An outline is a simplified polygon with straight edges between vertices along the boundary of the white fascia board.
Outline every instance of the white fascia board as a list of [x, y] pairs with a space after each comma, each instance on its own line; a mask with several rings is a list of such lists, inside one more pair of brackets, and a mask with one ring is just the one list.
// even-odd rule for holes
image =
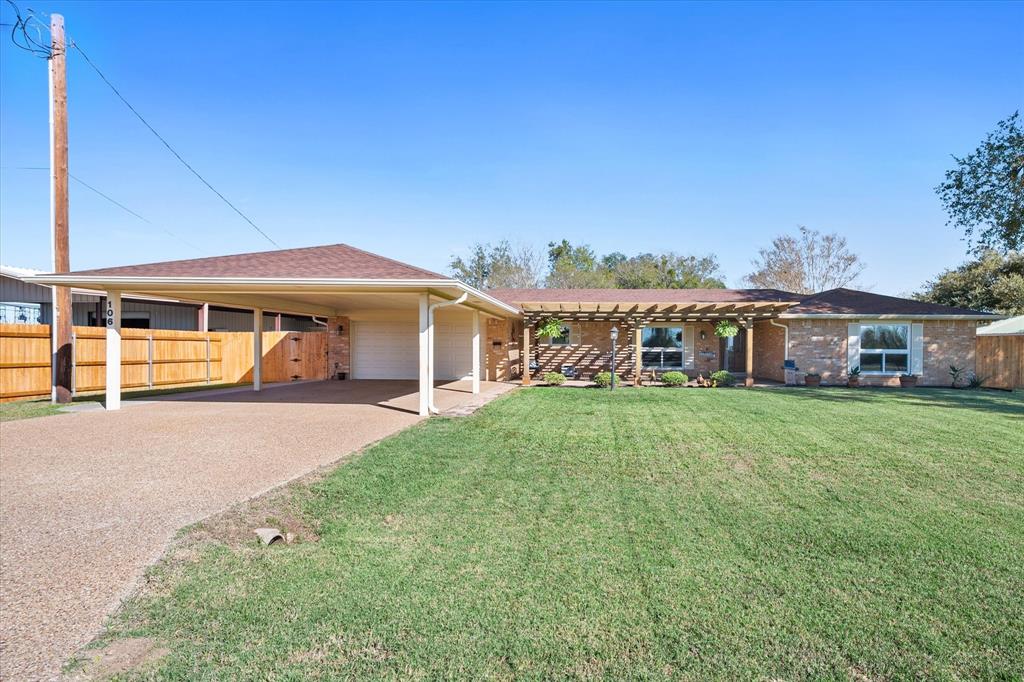
[[451, 287], [472, 295], [510, 314], [521, 315], [518, 309], [458, 280], [420, 279], [345, 279], [323, 278], [251, 278], [229, 277], [144, 277], [92, 275], [74, 276], [55, 274], [47, 274], [28, 277], [24, 280], [42, 284], [74, 286], [128, 291], [132, 288], [145, 288], [149, 286], [190, 286], [216, 285], [234, 289], [249, 286], [278, 289], [292, 287], [299, 289], [318, 287], [341, 288], [422, 288]]
[[909, 319], [918, 320], [984, 320], [993, 321], [1004, 319], [1004, 316], [983, 314], [971, 315], [941, 314], [916, 314], [912, 315], [904, 314], [788, 314], [784, 313], [779, 315], [779, 319], [831, 319], [854, 320], [869, 319], [892, 320], [899, 320], [904, 321]]

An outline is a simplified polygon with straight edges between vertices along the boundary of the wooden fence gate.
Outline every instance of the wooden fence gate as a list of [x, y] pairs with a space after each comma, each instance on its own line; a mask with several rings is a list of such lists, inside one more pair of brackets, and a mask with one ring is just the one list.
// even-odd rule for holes
[[[204, 332], [138, 329], [122, 329], [122, 389], [138, 389], [218, 383], [238, 383], [252, 380], [253, 360], [253, 338], [251, 332]], [[0, 324], [0, 400], [48, 396], [51, 389], [51, 347], [49, 325], [26, 325]], [[263, 332], [262, 380], [267, 383], [327, 378], [327, 334], [323, 332]], [[73, 392], [80, 393], [103, 391], [105, 387], [106, 328], [75, 326], [73, 330]]]
[[985, 379], [985, 386], [1000, 388], [1024, 388], [1024, 336], [1016, 335], [981, 335], [976, 338], [976, 374]]

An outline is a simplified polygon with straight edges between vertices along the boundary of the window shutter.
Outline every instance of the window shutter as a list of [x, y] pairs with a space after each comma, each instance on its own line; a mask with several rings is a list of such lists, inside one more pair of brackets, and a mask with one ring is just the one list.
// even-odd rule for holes
[[915, 323], [911, 325], [911, 357], [910, 362], [911, 374], [919, 376], [923, 374], [923, 324], [919, 323]]
[[579, 324], [570, 323], [569, 325], [570, 332], [569, 337], [569, 341], [570, 345], [576, 346], [581, 345], [581, 329]]
[[860, 323], [848, 324], [848, 360], [847, 373], [854, 368], [859, 366], [860, 362]]
[[683, 326], [683, 363], [685, 368], [695, 368], [694, 345], [694, 329], [692, 325]]

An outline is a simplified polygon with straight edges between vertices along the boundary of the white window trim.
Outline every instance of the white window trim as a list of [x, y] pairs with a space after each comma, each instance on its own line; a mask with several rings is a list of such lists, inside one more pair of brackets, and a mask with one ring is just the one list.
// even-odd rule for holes
[[890, 353], [896, 355], [906, 355], [906, 371], [864, 371], [861, 363], [861, 374], [868, 376], [898, 376], [912, 372], [913, 324], [908, 320], [873, 320], [859, 325], [858, 340], [866, 327], [883, 326], [907, 326], [907, 345], [905, 349], [877, 349], [865, 348], [861, 344], [858, 354], [858, 364], [863, 353], [872, 353], [883, 354], [883, 368], [885, 364], [885, 354]]
[[686, 369], [686, 325], [679, 323], [670, 323], [657, 323], [646, 325], [645, 328], [658, 328], [679, 329], [681, 334], [681, 344], [678, 348], [674, 347], [653, 347], [641, 346], [641, 353], [652, 351], [662, 351], [666, 350], [677, 351], [680, 353], [680, 365], [667, 366], [663, 364], [655, 365], [650, 365], [642, 363], [642, 368], [646, 370], [661, 370], [670, 371]]

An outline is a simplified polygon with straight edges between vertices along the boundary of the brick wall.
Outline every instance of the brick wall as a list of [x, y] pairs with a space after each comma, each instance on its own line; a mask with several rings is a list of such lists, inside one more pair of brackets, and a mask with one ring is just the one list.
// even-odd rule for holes
[[[781, 382], [785, 380], [785, 376], [783, 366], [785, 358], [785, 330], [773, 325], [765, 319], [754, 323], [753, 360], [753, 373], [756, 378], [762, 378]], [[746, 330], [741, 330], [741, 335]]]
[[[790, 357], [795, 360], [800, 372], [797, 381], [802, 383], [803, 374], [814, 372], [821, 374], [823, 384], [846, 384], [848, 371], [847, 340], [849, 320], [789, 320], [790, 336]], [[941, 386], [950, 384], [948, 371], [951, 364], [964, 367], [968, 375], [975, 371], [976, 322], [972, 321], [955, 320], [923, 321], [923, 374], [919, 379], [919, 386]], [[869, 386], [899, 386], [899, 376], [861, 376], [861, 384]], [[755, 330], [755, 357], [757, 346], [757, 334]]]
[[485, 351], [483, 361], [485, 381], [507, 381], [519, 375], [519, 331], [520, 327], [518, 322], [512, 320], [487, 318], [485, 333]]
[[[328, 341], [328, 376], [333, 378], [339, 371], [351, 375], [351, 356], [350, 352], [351, 346], [350, 340], [351, 324], [348, 317], [328, 317], [327, 321]], [[339, 326], [342, 330], [339, 334]]]
[[[538, 364], [538, 369], [531, 375], [540, 379], [545, 372], [560, 372], [563, 364], [574, 365], [578, 378], [589, 379], [600, 372], [609, 370], [611, 350], [610, 330], [613, 325], [611, 321], [583, 321], [570, 323], [574, 328], [573, 341], [580, 341], [567, 346], [555, 346], [547, 345], [547, 339], [541, 339], [537, 337], [535, 330], [531, 330], [531, 351], [533, 358]], [[632, 379], [634, 372], [633, 353], [633, 331], [631, 327], [618, 323], [620, 334], [617, 342], [616, 363], [616, 373], [623, 379]]]

